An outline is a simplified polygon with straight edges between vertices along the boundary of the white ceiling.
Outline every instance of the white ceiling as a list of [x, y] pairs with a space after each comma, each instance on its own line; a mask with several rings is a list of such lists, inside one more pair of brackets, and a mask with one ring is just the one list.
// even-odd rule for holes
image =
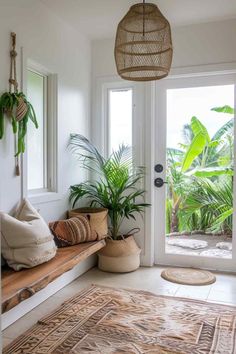
[[[135, 0], [40, 0], [47, 6], [53, 10], [56, 14], [73, 27], [91, 39], [97, 39], [110, 38], [115, 35], [116, 28], [118, 23], [128, 10], [130, 6], [137, 2], [142, 2]], [[185, 25], [222, 20], [232, 18], [236, 18], [236, 0], [150, 0], [150, 2], [156, 3], [162, 12], [168, 19], [172, 27]]]

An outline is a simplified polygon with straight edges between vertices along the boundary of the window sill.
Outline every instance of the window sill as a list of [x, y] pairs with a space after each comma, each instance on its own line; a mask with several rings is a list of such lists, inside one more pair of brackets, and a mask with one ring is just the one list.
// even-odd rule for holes
[[51, 202], [60, 200], [62, 199], [60, 194], [56, 192], [40, 192], [42, 193], [29, 194], [28, 197], [29, 201], [33, 204], [39, 204]]

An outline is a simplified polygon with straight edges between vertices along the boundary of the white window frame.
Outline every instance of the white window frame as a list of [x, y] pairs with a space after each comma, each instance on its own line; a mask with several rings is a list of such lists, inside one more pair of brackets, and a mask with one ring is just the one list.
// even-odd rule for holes
[[[61, 195], [58, 189], [58, 112], [58, 104], [57, 100], [58, 94], [58, 86], [57, 75], [51, 72], [43, 66], [28, 58], [25, 58], [22, 50], [22, 89], [27, 97], [27, 74], [28, 70], [32, 71], [46, 77], [47, 83], [47, 88], [45, 93], [47, 96], [47, 107], [45, 107], [45, 116], [47, 121], [45, 125], [44, 135], [45, 139], [45, 144], [47, 144], [47, 156], [45, 156], [45, 164], [47, 176], [45, 176], [47, 185], [46, 188], [32, 190], [28, 190], [27, 171], [27, 151], [22, 156], [22, 197], [27, 198], [34, 204], [38, 204], [52, 201], [61, 200]], [[26, 143], [26, 150], [27, 148], [27, 141]]]
[[43, 160], [44, 169], [43, 184], [43, 188], [29, 189], [28, 188], [28, 182], [27, 185], [28, 195], [33, 195], [41, 193], [50, 192], [51, 192], [51, 179], [48, 173], [48, 167], [50, 164], [48, 153], [49, 147], [49, 135], [50, 135], [48, 131], [48, 111], [50, 98], [48, 94], [48, 87], [50, 80], [48, 75], [46, 74], [33, 69], [32, 67], [28, 67], [27, 69], [27, 73], [30, 72], [38, 75], [42, 77], [43, 77], [43, 111], [43, 127], [44, 125], [43, 134], [43, 151], [44, 155]]
[[[154, 139], [150, 138], [154, 132], [153, 126], [154, 116], [154, 107], [152, 97], [154, 97], [152, 90], [154, 85], [151, 83], [128, 81], [123, 80], [117, 76], [105, 76], [96, 78], [93, 83], [93, 94], [92, 117], [90, 129], [91, 129], [91, 140], [101, 153], [106, 157], [108, 153], [108, 111], [107, 107], [108, 97], [108, 90], [112, 89], [133, 88], [133, 111], [132, 134], [133, 156], [135, 166], [146, 166], [146, 171], [144, 185], [145, 190], [147, 190], [146, 199], [147, 203], [152, 203], [152, 190], [149, 188], [151, 183], [153, 183], [153, 173], [152, 168], [154, 164], [152, 154], [154, 149], [153, 146]], [[136, 238], [142, 251], [141, 256], [141, 264], [145, 266], [149, 266], [153, 264], [154, 253], [153, 249], [154, 241], [153, 237], [150, 245], [151, 220], [153, 219], [153, 213], [152, 208], [146, 208], [144, 216], [139, 223], [140, 231]], [[148, 140], [148, 149], [145, 148]]]
[[[132, 89], [132, 145], [134, 148], [134, 152], [133, 157], [137, 165], [142, 165], [144, 160], [143, 142], [144, 138], [144, 133], [142, 125], [144, 120], [142, 120], [144, 109], [144, 104], [143, 100], [144, 96], [144, 87], [141, 86], [134, 82], [116, 79], [117, 77], [109, 77], [105, 78], [102, 78], [97, 81], [96, 88], [96, 100], [94, 110], [92, 125], [92, 138], [96, 145], [105, 156], [109, 156], [109, 142], [110, 138], [109, 133], [110, 120], [109, 113], [109, 94], [110, 90], [121, 90]], [[93, 134], [96, 130], [96, 135]]]
[[107, 123], [106, 125], [107, 129], [106, 142], [106, 147], [107, 155], [110, 155], [112, 151], [111, 148], [111, 137], [110, 133], [111, 125], [111, 120], [110, 93], [111, 91], [118, 92], [126, 91], [131, 90], [131, 94], [132, 98], [131, 103], [132, 107], [131, 128], [132, 128], [131, 133], [131, 140], [132, 142], [131, 147], [133, 144], [134, 136], [133, 131], [134, 133], [133, 121], [134, 123], [133, 115], [134, 117], [134, 89], [131, 84], [131, 86], [127, 85], [127, 86], [116, 88], [118, 87], [107, 88], [106, 98], [106, 106], [105, 104], [106, 110], [106, 118], [105, 118]]

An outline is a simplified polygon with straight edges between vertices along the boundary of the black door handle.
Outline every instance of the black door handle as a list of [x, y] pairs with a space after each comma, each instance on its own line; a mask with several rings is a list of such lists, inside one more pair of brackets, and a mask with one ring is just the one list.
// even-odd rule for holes
[[154, 185], [159, 188], [163, 186], [163, 185], [169, 183], [165, 181], [164, 182], [162, 178], [156, 178], [154, 181]]
[[155, 172], [159, 173], [163, 172], [163, 165], [159, 164], [156, 164], [154, 168], [155, 170]]

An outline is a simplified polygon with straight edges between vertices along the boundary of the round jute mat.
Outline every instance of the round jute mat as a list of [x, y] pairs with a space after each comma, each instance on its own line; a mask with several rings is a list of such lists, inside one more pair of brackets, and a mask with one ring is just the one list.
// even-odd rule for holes
[[187, 285], [208, 285], [214, 283], [216, 280], [216, 278], [211, 272], [203, 270], [198, 269], [180, 268], [168, 268], [164, 270], [163, 270], [161, 274], [162, 278], [171, 282]]

